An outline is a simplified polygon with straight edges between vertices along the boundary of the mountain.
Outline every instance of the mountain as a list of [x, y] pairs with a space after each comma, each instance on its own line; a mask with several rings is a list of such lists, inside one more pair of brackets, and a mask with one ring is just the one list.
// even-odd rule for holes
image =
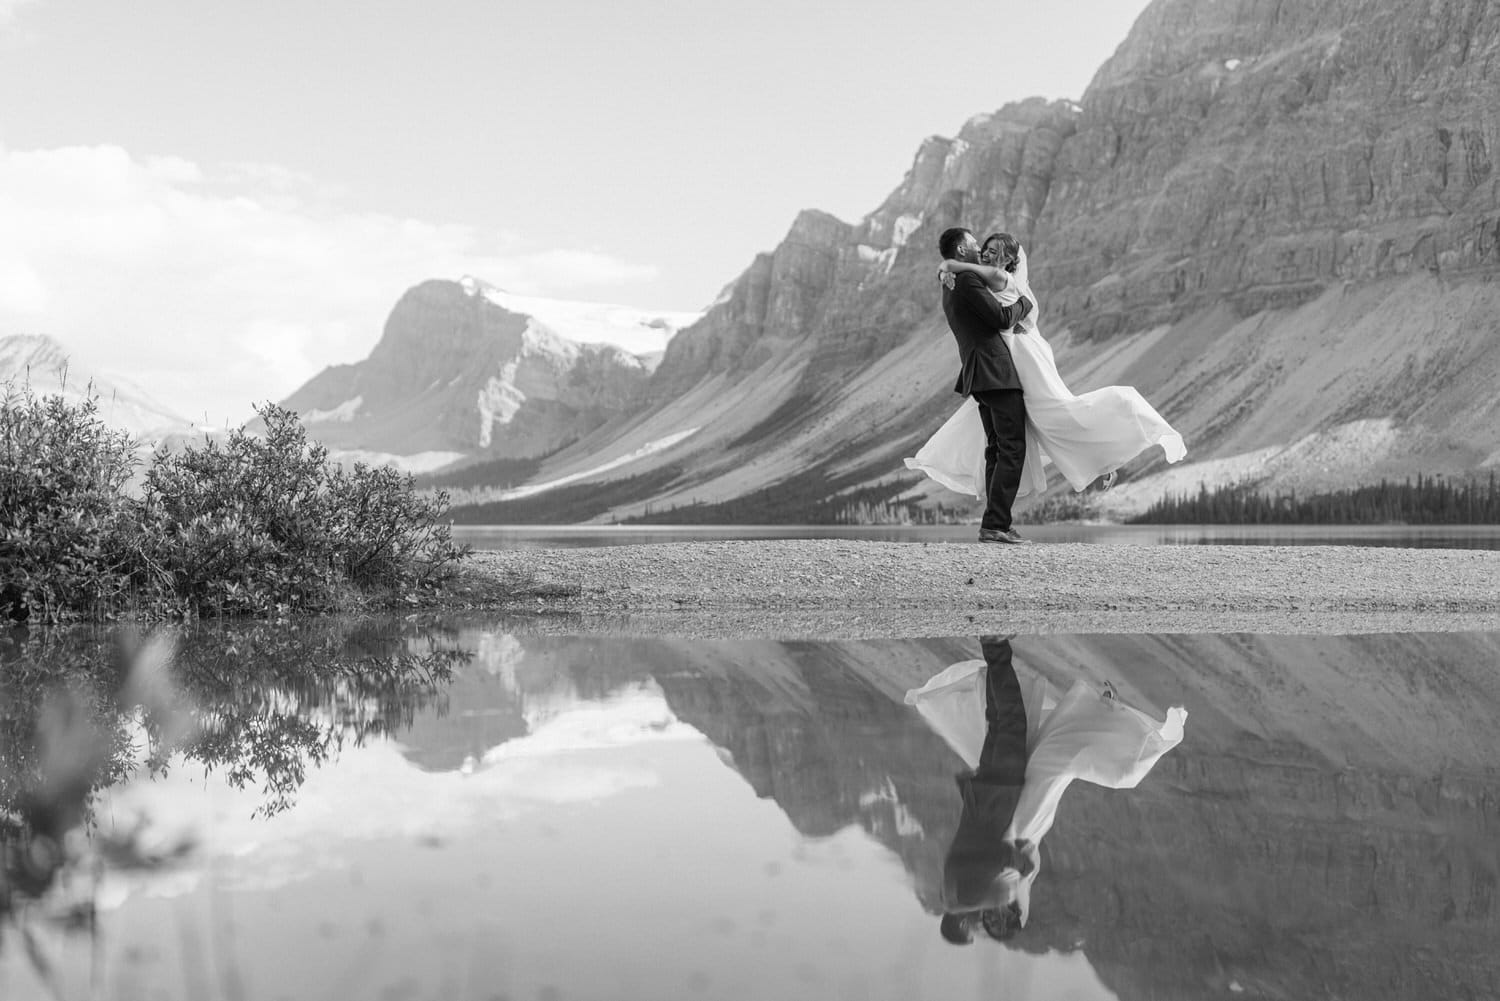
[[583, 341], [624, 342], [645, 353], [659, 352], [676, 329], [696, 316], [511, 295], [470, 277], [460, 282], [431, 280], [406, 291], [390, 314], [379, 342], [365, 361], [326, 368], [282, 403], [301, 415], [311, 434], [339, 454], [374, 460], [391, 459], [410, 469], [434, 468], [468, 457], [511, 459], [543, 456], [619, 417], [645, 384], [652, 364], [612, 343], [579, 343]]
[[74, 357], [57, 341], [45, 335], [13, 335], [0, 338], [0, 385], [11, 384], [17, 387], [28, 384], [37, 395], [59, 395], [76, 404], [91, 395], [96, 399], [99, 417], [107, 423], [142, 438], [156, 438], [189, 428], [191, 422], [157, 402], [142, 388], [120, 377], [92, 370]]
[[[799, 215], [776, 250], [757, 256], [697, 323], [674, 338], [631, 412], [539, 464], [531, 484], [569, 492], [550, 508], [581, 518], [627, 517], [698, 502], [707, 516], [757, 492], [821, 503], [838, 496], [955, 498], [911, 478], [901, 464], [960, 402], [950, 391], [956, 361], [932, 276], [937, 235], [950, 225], [1015, 232], [1028, 246], [1046, 334], [1076, 392], [1113, 383], [1135, 384], [1187, 437], [1189, 462], [1167, 471], [1156, 452], [1134, 462], [1108, 500], [1123, 512], [1171, 491], [1242, 480], [1309, 491], [1422, 473], [1468, 474], [1500, 463], [1500, 344], [1495, 317], [1500, 314], [1500, 184], [1490, 152], [1500, 136], [1500, 9], [1480, 0], [1329, 0], [1291, 4], [1155, 0], [1077, 102], [1030, 99], [970, 119], [954, 138], [927, 138], [902, 182], [879, 207], [854, 224], [811, 210]], [[470, 520], [505, 520], [520, 509], [495, 502], [515, 494], [479, 489], [464, 492]]]

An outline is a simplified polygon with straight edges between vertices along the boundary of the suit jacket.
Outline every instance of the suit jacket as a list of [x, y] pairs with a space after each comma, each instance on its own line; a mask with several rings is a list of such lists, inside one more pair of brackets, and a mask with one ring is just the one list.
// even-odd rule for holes
[[1000, 306], [978, 275], [968, 272], [956, 274], [953, 289], [943, 288], [943, 310], [959, 349], [961, 367], [954, 391], [965, 396], [981, 391], [1022, 388], [1009, 351], [999, 333], [1012, 327], [1031, 311], [1032, 303], [1023, 297], [1010, 307]]

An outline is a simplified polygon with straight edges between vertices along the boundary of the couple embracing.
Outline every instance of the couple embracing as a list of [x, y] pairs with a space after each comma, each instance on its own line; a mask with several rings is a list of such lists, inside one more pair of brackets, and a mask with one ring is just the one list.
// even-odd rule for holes
[[981, 244], [970, 230], [952, 227], [939, 237], [943, 310], [958, 347], [961, 367], [954, 389], [968, 399], [906, 466], [918, 469], [950, 489], [986, 499], [979, 541], [1016, 544], [1024, 541], [1012, 526], [1011, 507], [1017, 498], [1044, 492], [1047, 484], [1043, 464], [1050, 461], [1078, 492], [1103, 476], [1105, 489], [1112, 485], [1118, 468], [1153, 445], [1161, 445], [1169, 463], [1186, 455], [1182, 437], [1132, 387], [1112, 386], [1079, 395], [1073, 394], [1060, 377], [1051, 347], [1039, 332], [1039, 303], [1031, 289], [1025, 250], [1013, 236], [994, 233]]

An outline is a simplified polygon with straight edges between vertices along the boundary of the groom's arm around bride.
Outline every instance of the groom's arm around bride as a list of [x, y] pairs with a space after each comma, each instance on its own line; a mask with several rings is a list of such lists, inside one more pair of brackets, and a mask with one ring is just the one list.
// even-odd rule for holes
[[973, 328], [979, 331], [987, 331], [996, 336], [1020, 323], [1033, 309], [1033, 303], [1023, 295], [1011, 306], [1001, 306], [979, 275], [972, 272], [960, 272], [953, 275], [952, 297], [955, 310], [969, 320]]

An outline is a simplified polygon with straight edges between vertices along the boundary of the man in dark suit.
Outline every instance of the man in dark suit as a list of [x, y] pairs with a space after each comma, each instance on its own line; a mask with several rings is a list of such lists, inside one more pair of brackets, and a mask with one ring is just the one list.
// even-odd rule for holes
[[[1011, 507], [1020, 485], [1025, 453], [1025, 406], [1021, 385], [1009, 351], [999, 333], [1021, 321], [1034, 307], [1024, 296], [1011, 307], [1001, 306], [976, 274], [965, 272], [956, 274], [951, 288], [944, 284], [943, 309], [959, 350], [961, 367], [954, 391], [975, 398], [988, 443], [985, 452], [987, 500], [979, 534], [979, 541], [1018, 544], [1024, 541], [1012, 528]], [[943, 232], [938, 245], [943, 258], [978, 263], [979, 244], [971, 231], [954, 227]]]
[[990, 936], [1004, 941], [1020, 929], [1020, 907], [1012, 900], [1005, 880], [1025, 875], [1033, 867], [1016, 845], [1005, 839], [1024, 785], [1027, 759], [1027, 717], [1009, 639], [985, 635], [980, 638], [986, 666], [986, 734], [976, 770], [956, 777], [962, 801], [961, 818], [944, 863], [944, 913], [940, 929], [944, 939], [955, 944], [967, 944], [980, 924]]

